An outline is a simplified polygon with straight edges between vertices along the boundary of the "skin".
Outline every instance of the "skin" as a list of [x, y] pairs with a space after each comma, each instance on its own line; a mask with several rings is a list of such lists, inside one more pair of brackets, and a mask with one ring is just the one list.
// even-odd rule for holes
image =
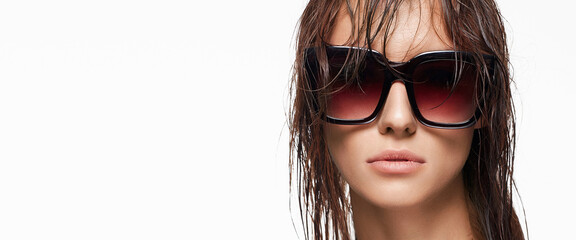
[[[455, 130], [437, 129], [424, 126], [413, 115], [403, 83], [394, 81], [385, 104], [375, 122], [365, 125], [355, 126], [326, 124], [326, 140], [334, 162], [349, 185], [355, 231], [358, 239], [400, 240], [421, 239], [473, 239], [470, 223], [466, 194], [461, 171], [470, 151], [474, 127]], [[389, 60], [398, 62], [405, 61], [422, 52], [437, 50], [453, 50], [452, 46], [442, 24], [438, 9], [429, 2], [416, 2], [406, 1], [397, 14], [396, 23], [386, 45], [386, 56]], [[366, 161], [385, 150], [408, 150], [427, 161], [416, 172], [408, 174], [382, 174], [371, 167]], [[352, 25], [350, 18], [345, 11], [340, 11], [335, 27], [332, 31], [329, 42], [334, 45], [347, 45]], [[373, 48], [383, 53], [383, 44], [375, 44]]]

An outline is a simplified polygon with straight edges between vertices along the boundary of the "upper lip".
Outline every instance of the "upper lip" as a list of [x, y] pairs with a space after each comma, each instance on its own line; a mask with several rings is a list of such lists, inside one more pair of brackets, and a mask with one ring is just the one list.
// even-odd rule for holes
[[424, 163], [426, 162], [423, 158], [418, 156], [412, 152], [408, 150], [386, 150], [374, 156], [369, 158], [367, 161], [369, 163], [380, 161], [384, 161], [401, 160], [416, 162], [420, 163]]

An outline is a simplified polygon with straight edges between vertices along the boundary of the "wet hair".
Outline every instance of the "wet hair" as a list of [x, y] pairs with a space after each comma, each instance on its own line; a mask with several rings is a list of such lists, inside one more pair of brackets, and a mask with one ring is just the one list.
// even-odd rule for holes
[[[403, 0], [367, 0], [355, 2], [348, 0], [310, 0], [301, 17], [297, 34], [296, 52], [290, 96], [292, 103], [289, 116], [290, 134], [290, 193], [296, 193], [300, 219], [306, 239], [350, 239], [352, 231], [351, 210], [348, 187], [331, 159], [324, 136], [324, 125], [323, 102], [319, 100], [318, 90], [312, 86], [305, 71], [305, 48], [318, 47], [319, 74], [328, 69], [327, 61], [320, 49], [329, 44], [325, 40], [329, 37], [338, 15], [343, 11], [351, 17], [353, 27], [347, 45], [371, 47], [379, 35], [383, 37], [384, 47], [396, 13]], [[515, 140], [515, 120], [511, 92], [511, 78], [509, 68], [509, 57], [502, 17], [494, 0], [438, 0], [444, 26], [455, 50], [472, 52], [480, 65], [487, 64], [482, 59], [482, 54], [495, 55], [494, 76], [488, 78], [486, 73], [480, 77], [480, 92], [481, 100], [477, 101], [481, 114], [482, 127], [475, 130], [470, 154], [463, 168], [464, 183], [468, 194], [470, 219], [475, 238], [484, 239], [525, 239], [518, 217], [513, 207], [512, 191], [516, 188], [512, 177], [513, 171]]]

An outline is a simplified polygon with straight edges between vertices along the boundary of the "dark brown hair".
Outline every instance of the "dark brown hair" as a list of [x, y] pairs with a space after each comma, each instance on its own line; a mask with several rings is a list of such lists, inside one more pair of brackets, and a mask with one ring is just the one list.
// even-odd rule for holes
[[[366, 0], [353, 3], [348, 0], [310, 0], [300, 19], [291, 95], [293, 104], [290, 110], [290, 185], [297, 193], [299, 211], [306, 239], [351, 239], [351, 208], [346, 184], [330, 158], [324, 137], [323, 120], [322, 102], [318, 100], [317, 90], [312, 87], [305, 73], [304, 62], [305, 49], [313, 46], [323, 48], [340, 11], [347, 11], [353, 22], [353, 27], [348, 44], [353, 45], [366, 44], [369, 49], [379, 33], [384, 37], [384, 45], [397, 10], [403, 0]], [[509, 70], [509, 56], [502, 18], [494, 0], [438, 0], [443, 16], [443, 22], [455, 49], [474, 53], [478, 61], [483, 65], [482, 54], [488, 54], [496, 57], [494, 77], [488, 77], [486, 72], [481, 79], [481, 98], [478, 102], [483, 126], [475, 131], [471, 151], [463, 170], [464, 180], [471, 204], [471, 222], [475, 237], [482, 239], [524, 239], [520, 223], [513, 207], [512, 192], [515, 186], [512, 178], [514, 157], [515, 131], [514, 112], [511, 95], [511, 78]], [[319, 52], [320, 69], [327, 64]]]

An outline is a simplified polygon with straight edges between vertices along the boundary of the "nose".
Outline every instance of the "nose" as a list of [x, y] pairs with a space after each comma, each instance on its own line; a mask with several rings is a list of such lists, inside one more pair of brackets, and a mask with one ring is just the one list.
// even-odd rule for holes
[[399, 81], [395, 81], [390, 88], [386, 101], [377, 120], [378, 129], [381, 134], [390, 134], [398, 136], [410, 136], [416, 132], [417, 122], [412, 112], [405, 85]]

